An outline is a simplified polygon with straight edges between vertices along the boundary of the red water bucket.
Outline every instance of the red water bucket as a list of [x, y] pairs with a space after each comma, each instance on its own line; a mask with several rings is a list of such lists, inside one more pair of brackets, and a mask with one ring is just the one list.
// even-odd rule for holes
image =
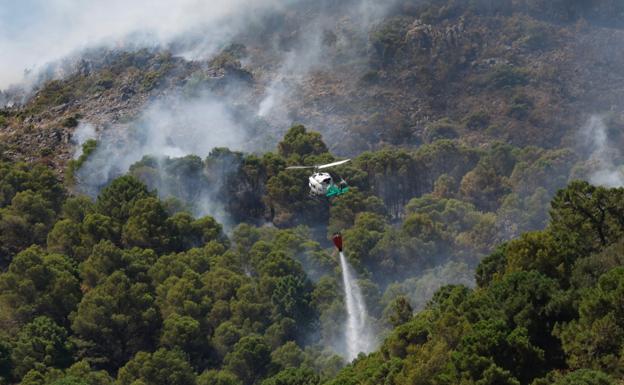
[[332, 236], [332, 240], [337, 249], [341, 252], [343, 251], [342, 237], [340, 233], [336, 233]]

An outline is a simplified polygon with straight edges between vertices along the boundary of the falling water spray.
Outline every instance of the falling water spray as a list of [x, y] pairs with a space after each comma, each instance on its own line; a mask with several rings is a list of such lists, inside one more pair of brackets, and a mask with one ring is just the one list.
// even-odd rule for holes
[[360, 288], [354, 278], [353, 272], [342, 251], [340, 251], [340, 261], [341, 265], [347, 316], [347, 322], [345, 326], [345, 332], [347, 352], [347, 359], [350, 361], [357, 357], [360, 352], [369, 353], [374, 347], [374, 343], [368, 323], [369, 318]]

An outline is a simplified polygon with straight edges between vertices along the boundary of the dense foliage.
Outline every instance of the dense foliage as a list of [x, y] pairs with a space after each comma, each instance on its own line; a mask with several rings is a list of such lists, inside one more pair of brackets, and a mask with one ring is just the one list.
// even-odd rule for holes
[[315, 287], [294, 255], [316, 261], [330, 272], [329, 257], [308, 237], [305, 229], [280, 230], [240, 225], [227, 240], [220, 224], [210, 217], [196, 218], [165, 205], [142, 183], [130, 176], [120, 177], [108, 185], [94, 202], [85, 197], [69, 197], [53, 173], [43, 166], [2, 162], [1, 188], [4, 193], [0, 219], [4, 229], [15, 229], [14, 223], [21, 223], [20, 233], [3, 231], [2, 246], [5, 269], [0, 275], [1, 337], [0, 373], [5, 383], [112, 383], [115, 375], [119, 383], [181, 384], [208, 383], [251, 383], [307, 361], [310, 367], [336, 370], [342, 361], [317, 348], [304, 349], [318, 322], [318, 305], [325, 301], [340, 301], [333, 292], [328, 298], [314, 298]]
[[557, 193], [551, 205], [549, 226], [544, 230], [524, 234], [519, 238], [505, 244], [481, 262], [477, 270], [478, 288], [471, 290], [462, 286], [447, 286], [437, 292], [423, 310], [394, 329], [383, 344], [379, 352], [361, 358], [345, 369], [331, 384], [455, 384], [612, 384], [622, 376], [622, 316], [617, 310], [622, 304], [622, 292], [624, 285], [622, 262], [622, 215], [623, 201], [620, 197], [624, 190], [595, 187], [583, 182], [575, 182]]
[[[624, 361], [624, 189], [607, 189], [579, 181], [600, 171], [609, 156], [615, 173], [621, 171], [624, 118], [617, 113], [622, 65], [616, 42], [620, 40], [624, 9], [622, 0], [399, 0], [362, 33], [349, 16], [323, 26], [322, 54], [328, 63], [299, 87], [287, 115], [323, 127], [338, 143], [325, 143], [320, 134], [295, 124], [271, 153], [249, 154], [216, 147], [204, 158], [194, 155], [177, 158], [146, 156], [112, 181], [104, 181], [96, 197], [80, 196], [81, 170], [101, 148], [94, 139], [84, 143], [82, 155], [67, 162], [71, 131], [96, 112], [113, 111], [97, 120], [122, 122], [140, 108], [134, 104], [179, 89], [190, 96], [214, 88], [234, 108], [236, 119], [247, 120], [246, 95], [260, 95], [275, 57], [295, 52], [296, 40], [311, 32], [306, 19], [314, 19], [314, 7], [338, 10], [355, 2], [317, 1], [300, 14], [287, 6], [263, 26], [252, 26], [242, 44], [233, 44], [209, 61], [191, 61], [150, 50], [90, 54], [75, 74], [43, 83], [26, 105], [0, 109], [0, 303], [0, 384], [67, 385], [178, 385], [337, 385], [350, 384], [599, 385], [622, 384]], [[341, 230], [347, 257], [356, 270], [378, 338], [379, 349], [350, 363], [343, 361], [345, 315], [339, 266], [326, 237]], [[329, 202], [308, 197], [307, 170], [287, 171], [287, 166], [335, 161], [330, 149], [354, 156], [352, 163], [331, 170], [335, 177], [349, 181], [350, 193]], [[613, 146], [584, 143], [573, 150], [579, 124], [610, 106], [601, 140]], [[251, 113], [258, 143], [270, 121]], [[47, 164], [66, 165], [63, 181]], [[251, 86], [239, 92], [228, 92], [230, 84]], [[15, 162], [19, 156], [40, 162]]]
[[[574, 157], [566, 152], [515, 148], [500, 144], [484, 149], [467, 148], [445, 139], [412, 151], [389, 149], [364, 154], [335, 172], [350, 179], [353, 192], [328, 203], [306, 198], [305, 172], [285, 171], [286, 165], [334, 160], [319, 136], [297, 125], [287, 133], [277, 152], [258, 157], [216, 148], [205, 160], [193, 156], [157, 161], [147, 157], [103, 189], [95, 200], [67, 193], [59, 180], [45, 166], [6, 162], [0, 164], [2, 272], [0, 276], [0, 375], [6, 384], [322, 384], [610, 384], [622, 375], [624, 272], [622, 265], [624, 221], [624, 190], [595, 187], [581, 181], [557, 191], [561, 179], [546, 183], [570, 169]], [[325, 234], [343, 229], [347, 255], [358, 271], [369, 309], [384, 340], [379, 351], [361, 357], [342, 370], [344, 308], [337, 262], [326, 247]], [[221, 225], [210, 216], [196, 218], [187, 212], [203, 193], [223, 204], [235, 225], [226, 236]], [[477, 287], [472, 289], [471, 268], [476, 268]], [[270, 218], [277, 226], [255, 226]], [[314, 230], [297, 224], [317, 225]]]

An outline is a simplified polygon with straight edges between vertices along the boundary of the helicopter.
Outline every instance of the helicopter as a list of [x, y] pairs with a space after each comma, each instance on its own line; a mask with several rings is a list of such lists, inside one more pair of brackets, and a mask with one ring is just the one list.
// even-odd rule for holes
[[309, 178], [310, 195], [317, 197], [324, 196], [330, 198], [342, 195], [349, 191], [349, 187], [343, 178], [337, 185], [334, 181], [330, 173], [319, 171], [321, 170], [341, 165], [350, 161], [350, 159], [340, 161], [323, 165], [305, 166], [293, 166], [285, 168], [288, 170], [299, 169], [314, 169], [314, 173]]

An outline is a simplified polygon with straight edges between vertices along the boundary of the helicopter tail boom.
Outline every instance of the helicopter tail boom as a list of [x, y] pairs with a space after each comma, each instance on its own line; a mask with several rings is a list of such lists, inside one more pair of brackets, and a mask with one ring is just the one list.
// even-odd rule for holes
[[329, 198], [342, 195], [348, 192], [349, 191], [349, 187], [348, 186], [340, 187], [336, 185], [333, 185], [329, 186], [325, 195], [328, 199]]

